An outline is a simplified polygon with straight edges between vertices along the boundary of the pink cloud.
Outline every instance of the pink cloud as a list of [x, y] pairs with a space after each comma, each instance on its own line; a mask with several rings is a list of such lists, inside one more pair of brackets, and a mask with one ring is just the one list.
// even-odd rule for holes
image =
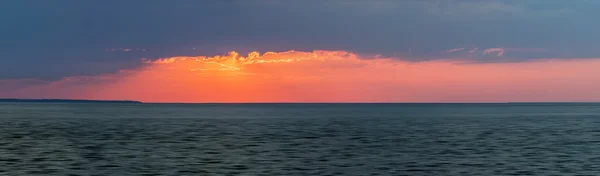
[[485, 55], [493, 53], [496, 53], [496, 56], [503, 56], [504, 54], [504, 48], [487, 48], [489, 49], [485, 49], [483, 53]]
[[445, 52], [451, 53], [464, 50], [466, 48], [453, 48], [455, 49], [450, 49]]

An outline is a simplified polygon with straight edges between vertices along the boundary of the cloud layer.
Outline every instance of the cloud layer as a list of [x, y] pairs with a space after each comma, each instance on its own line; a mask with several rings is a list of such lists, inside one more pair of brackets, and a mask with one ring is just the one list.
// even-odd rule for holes
[[[291, 50], [309, 51], [316, 50], [340, 50], [369, 55], [380, 55], [408, 61], [427, 61], [443, 59], [462, 59], [469, 57], [477, 59], [481, 62], [524, 62], [547, 58], [598, 58], [600, 54], [600, 26], [595, 17], [600, 15], [600, 4], [596, 1], [533, 0], [527, 1], [497, 0], [443, 0], [421, 1], [412, 0], [342, 1], [278, 1], [268, 0], [246, 1], [190, 1], [178, 2], [155, 0], [145, 0], [119, 1], [115, 0], [95, 1], [35, 1], [8, 1], [0, 3], [0, 75], [0, 79], [31, 79], [58, 80], [64, 77], [99, 75], [139, 67], [139, 58], [161, 58], [185, 55], [215, 55], [234, 50], [244, 54], [254, 51], [270, 51], [279, 52]], [[468, 54], [474, 47], [478, 53], [489, 48], [503, 48], [503, 52], [495, 52], [491, 54]], [[507, 48], [544, 49], [548, 52], [509, 51]], [[461, 52], [445, 53], [451, 48], [466, 48]]]
[[177, 2], [157, 0], [53, 1], [0, 1], [0, 97], [44, 98], [127, 99], [157, 102], [178, 102], [323, 101], [588, 101], [600, 101], [595, 91], [600, 89], [597, 69], [600, 65], [600, 25], [595, 18], [600, 15], [600, 1], [531, 0], [527, 1], [499, 0], [431, 0], [320, 1], [316, 0], [288, 1], [261, 0], [253, 1], [189, 1]]
[[600, 87], [599, 60], [572, 59], [568, 60], [542, 60], [524, 63], [505, 63], [465, 64], [465, 62], [453, 60], [442, 60], [422, 62], [409, 62], [394, 58], [360, 56], [351, 52], [318, 50], [311, 52], [296, 51], [259, 53], [255, 52], [242, 56], [234, 51], [226, 55], [206, 56], [183, 56], [158, 59], [146, 59], [139, 62], [143, 65], [135, 69], [123, 70], [117, 73], [94, 76], [67, 77], [56, 81], [30, 80], [5, 80], [0, 83], [0, 97], [41, 98], [125, 99], [137, 100], [149, 102], [495, 102], [518, 101], [599, 101], [600, 97], [596, 92]]

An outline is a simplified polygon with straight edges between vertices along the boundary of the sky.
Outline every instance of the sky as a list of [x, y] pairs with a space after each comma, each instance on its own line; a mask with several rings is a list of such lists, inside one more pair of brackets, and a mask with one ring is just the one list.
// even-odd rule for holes
[[596, 19], [600, 14], [600, 1], [592, 0], [565, 1], [558, 0], [301, 0], [280, 1], [276, 0], [189, 0], [167, 1], [159, 0], [99, 1], [59, 0], [0, 0], [0, 98], [50, 98], [136, 100], [147, 102], [505, 102], [600, 101], [600, 35], [600, 22]]

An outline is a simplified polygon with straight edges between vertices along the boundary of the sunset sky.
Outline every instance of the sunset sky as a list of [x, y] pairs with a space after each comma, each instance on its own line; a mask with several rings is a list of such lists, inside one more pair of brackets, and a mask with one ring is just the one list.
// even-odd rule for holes
[[145, 0], [120, 1], [116, 0], [92, 1], [65, 0], [47, 1], [6, 0], [0, 2], [0, 98], [53, 98], [119, 100], [137, 100], [147, 102], [506, 102], [600, 102], [600, 23], [596, 18], [600, 16], [600, 1], [592, 0], [569, 1], [561, 0], [378, 0], [361, 1], [273, 0], [183, 0], [179, 1]]

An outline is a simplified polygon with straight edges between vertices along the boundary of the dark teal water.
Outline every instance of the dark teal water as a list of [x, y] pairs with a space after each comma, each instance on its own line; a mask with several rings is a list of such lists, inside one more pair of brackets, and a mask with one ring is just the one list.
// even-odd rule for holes
[[240, 104], [236, 105], [134, 104], [19, 104], [1, 103], [0, 108], [0, 175], [231, 175], [596, 175], [600, 175], [600, 104]]

